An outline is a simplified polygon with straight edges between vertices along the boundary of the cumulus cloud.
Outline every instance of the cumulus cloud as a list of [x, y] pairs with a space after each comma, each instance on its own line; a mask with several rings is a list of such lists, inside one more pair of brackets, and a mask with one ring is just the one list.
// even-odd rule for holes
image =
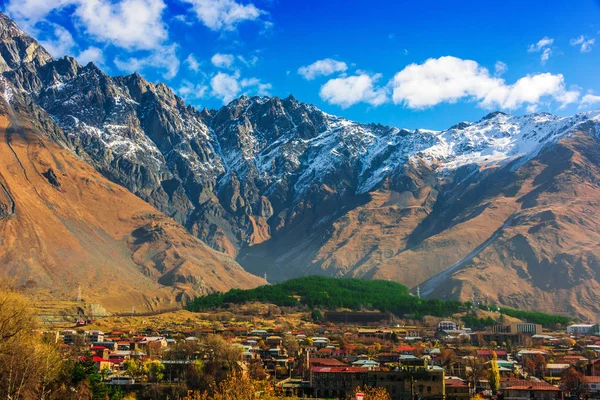
[[229, 74], [222, 72], [217, 73], [210, 81], [211, 93], [214, 97], [221, 99], [225, 105], [230, 102], [243, 92], [243, 93], [248, 94], [269, 95], [269, 91], [272, 87], [271, 84], [261, 82], [258, 78], [248, 78], [240, 79], [240, 73], [236, 71], [235, 73]]
[[298, 73], [308, 80], [311, 80], [318, 76], [327, 76], [337, 72], [345, 72], [348, 68], [346, 63], [328, 58], [319, 60], [307, 66], [304, 66], [298, 69]]
[[594, 95], [590, 93], [584, 95], [581, 101], [580, 106], [583, 107], [595, 106], [596, 104], [600, 104], [600, 96], [598, 95]]
[[233, 65], [235, 57], [231, 54], [227, 54], [217, 53], [213, 55], [211, 59], [211, 63], [218, 68], [229, 68]]
[[376, 106], [383, 104], [387, 101], [387, 94], [385, 88], [375, 88], [375, 82], [382, 76], [378, 74], [371, 76], [365, 73], [363, 74], [340, 78], [331, 79], [321, 87], [320, 94], [321, 99], [331, 104], [339, 105], [344, 109], [358, 103], [363, 102]]
[[57, 58], [62, 57], [66, 55], [72, 54], [76, 45], [72, 35], [68, 30], [61, 26], [54, 24], [52, 24], [54, 38], [51, 38], [40, 42], [45, 49], [54, 57]]
[[528, 49], [529, 52], [540, 52], [543, 48], [551, 46], [554, 42], [554, 39], [548, 37], [544, 37], [536, 43], [535, 44], [531, 44]]
[[155, 49], [167, 39], [168, 35], [166, 26], [162, 19], [162, 14], [166, 7], [164, 0], [122, 0], [118, 2], [103, 0], [87, 0], [79, 2], [75, 12], [75, 16], [86, 32], [97, 40], [110, 43], [128, 49], [141, 49], [150, 50]]
[[199, 21], [213, 31], [230, 31], [235, 29], [237, 25], [245, 21], [253, 21], [257, 20], [266, 13], [251, 3], [244, 5], [239, 3], [234, 0], [182, 0], [191, 5]]
[[260, 96], [269, 96], [272, 85], [267, 83], [263, 83], [257, 78], [251, 78], [247, 79], [242, 79], [240, 83], [242, 88], [255, 88], [255, 92]]
[[176, 76], [180, 66], [180, 62], [176, 54], [176, 45], [171, 45], [169, 46], [165, 46], [159, 51], [151, 52], [149, 55], [140, 57], [118, 58], [114, 60], [115, 64], [119, 69], [130, 73], [143, 70], [147, 68], [155, 68], [163, 71], [163, 77], [166, 79], [171, 79]]
[[230, 75], [222, 72], [220, 72], [212, 78], [210, 83], [212, 91], [212, 95], [222, 100], [224, 104], [228, 103], [238, 96], [240, 92], [241, 88], [238, 82], [238, 76], [234, 75]]
[[580, 52], [584, 53], [586, 52], [590, 52], [592, 51], [592, 47], [595, 43], [595, 38], [588, 39], [582, 35], [577, 38], [574, 38], [570, 40], [570, 44], [573, 46], [580, 46]]
[[52, 12], [75, 3], [75, 0], [9, 0], [6, 4], [5, 12], [21, 26], [30, 31], [36, 23], [42, 20]]
[[98, 65], [104, 65], [104, 58], [102, 50], [96, 46], [91, 46], [81, 52], [73, 37], [69, 31], [60, 25], [52, 24], [53, 37], [40, 42], [42, 45], [53, 57], [58, 58], [68, 55], [72, 55], [83, 65], [93, 62]]
[[90, 61], [97, 65], [103, 65], [105, 61], [103, 53], [101, 49], [97, 47], [91, 46], [83, 51], [79, 53], [79, 55], [75, 58], [83, 65], [87, 65]]
[[579, 94], [578, 90], [566, 90], [563, 76], [546, 73], [524, 76], [512, 84], [507, 84], [502, 78], [491, 76], [486, 68], [482, 67], [475, 61], [446, 56], [435, 59], [430, 59], [422, 64], [411, 64], [396, 74], [391, 83], [393, 91], [392, 100], [397, 104], [402, 104], [407, 107], [416, 109], [429, 107], [442, 103], [453, 103], [460, 100], [466, 100], [477, 101], [482, 107], [489, 108], [498, 107], [504, 109], [513, 109], [537, 104], [545, 97], [552, 99], [563, 106], [577, 101]]
[[536, 43], [529, 45], [528, 52], [542, 52], [540, 58], [542, 65], [546, 63], [552, 54], [552, 50], [550, 46], [554, 43], [554, 39], [548, 37], [544, 37]]
[[187, 58], [186, 58], [184, 62], [189, 70], [193, 71], [194, 72], [198, 72], [200, 67], [200, 64], [195, 57], [194, 54], [189, 54]]
[[187, 80], [183, 80], [179, 87], [176, 91], [185, 101], [190, 102], [200, 99], [204, 98], [208, 90], [208, 87], [202, 84], [197, 83], [195, 84]]
[[[18, 21], [25, 21], [25, 26], [31, 28], [31, 32], [36, 32], [36, 25], [43, 21], [54, 11], [70, 7], [71, 17], [78, 32], [86, 33], [88, 38], [96, 42], [109, 44], [132, 51], [146, 51], [145, 56], [114, 60], [120, 70], [129, 71], [151, 66], [165, 70], [165, 77], [174, 77], [180, 65], [173, 47], [165, 44], [168, 37], [167, 27], [162, 18], [166, 5], [164, 0], [9, 0], [6, 6], [7, 13]], [[77, 49], [70, 33], [64, 28], [54, 28], [54, 38], [41, 42], [53, 55], [76, 54]], [[84, 61], [103, 62], [102, 53], [97, 46], [92, 46], [75, 57]]]

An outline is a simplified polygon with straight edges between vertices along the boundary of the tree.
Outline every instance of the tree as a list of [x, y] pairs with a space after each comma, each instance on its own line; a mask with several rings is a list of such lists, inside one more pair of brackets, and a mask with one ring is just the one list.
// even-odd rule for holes
[[538, 353], [534, 355], [533, 361], [535, 368], [535, 375], [539, 378], [543, 378], [545, 374], [547, 362], [545, 357], [541, 354]]
[[584, 380], [583, 374], [575, 369], [576, 368], [571, 367], [564, 372], [561, 377], [561, 389], [579, 398], [583, 395], [587, 393], [587, 386]]
[[320, 310], [316, 309], [314, 309], [311, 313], [311, 319], [315, 322], [320, 322], [322, 319], [322, 314]]
[[139, 376], [141, 372], [138, 363], [134, 360], [130, 359], [125, 361], [124, 365], [125, 373], [131, 377], [133, 379]]
[[370, 387], [366, 385], [363, 387], [357, 387], [354, 391], [354, 395], [348, 399], [354, 399], [357, 393], [364, 393], [364, 400], [391, 400], [390, 396], [386, 389], [382, 387]]
[[499, 369], [497, 361], [497, 355], [494, 350], [489, 373], [489, 379], [490, 387], [494, 395], [499, 390], [500, 386], [500, 376]]
[[453, 349], [444, 349], [440, 354], [440, 360], [443, 367], [448, 367], [451, 363], [457, 359], [457, 356]]
[[0, 282], [0, 398], [25, 399], [29, 398], [48, 399], [58, 383], [62, 369], [62, 360], [54, 344], [44, 343], [41, 336], [33, 330], [37, 327], [37, 319], [29, 302], [25, 297], [6, 285]]
[[146, 360], [143, 365], [143, 370], [147, 377], [149, 381], [158, 382], [164, 379], [164, 374], [165, 368], [164, 364], [157, 360]]

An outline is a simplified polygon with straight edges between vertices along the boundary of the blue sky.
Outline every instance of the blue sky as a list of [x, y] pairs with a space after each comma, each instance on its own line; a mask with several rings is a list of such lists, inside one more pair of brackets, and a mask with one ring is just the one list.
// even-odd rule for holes
[[493, 109], [518, 114], [543, 111], [563, 115], [600, 107], [600, 0], [456, 1], [371, 1], [195, 0], [4, 0], [1, 7], [28, 32], [41, 41], [54, 56], [74, 55], [83, 63], [94, 61], [110, 74], [119, 75], [137, 71], [151, 81], [164, 81], [194, 106], [216, 108], [242, 93], [285, 97], [292, 93], [299, 100], [315, 104], [327, 112], [363, 122], [377, 122], [398, 127], [440, 129], [446, 128], [461, 120], [477, 120]]

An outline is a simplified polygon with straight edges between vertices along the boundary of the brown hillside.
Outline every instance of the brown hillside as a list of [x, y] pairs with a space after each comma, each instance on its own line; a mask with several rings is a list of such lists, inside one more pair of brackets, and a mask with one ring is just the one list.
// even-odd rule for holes
[[14, 112], [4, 103], [0, 109], [0, 225], [0, 275], [16, 277], [19, 283], [53, 291], [57, 297], [74, 297], [80, 284], [86, 301], [99, 303], [111, 310], [121, 310], [170, 307], [189, 296], [217, 290], [224, 291], [234, 287], [249, 288], [265, 283], [262, 279], [246, 272], [232, 259], [213, 250], [186, 232], [184, 228], [123, 188], [105, 179], [90, 166], [39, 133], [28, 121], [32, 117], [20, 109]]

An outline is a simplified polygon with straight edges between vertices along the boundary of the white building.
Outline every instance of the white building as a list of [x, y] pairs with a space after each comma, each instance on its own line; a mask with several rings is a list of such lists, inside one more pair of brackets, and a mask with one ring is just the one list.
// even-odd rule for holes
[[438, 323], [438, 328], [439, 330], [450, 331], [454, 331], [458, 330], [458, 326], [455, 322], [451, 321], [442, 321]]
[[571, 335], [587, 335], [592, 333], [594, 325], [592, 324], [575, 324], [567, 327], [567, 333]]

